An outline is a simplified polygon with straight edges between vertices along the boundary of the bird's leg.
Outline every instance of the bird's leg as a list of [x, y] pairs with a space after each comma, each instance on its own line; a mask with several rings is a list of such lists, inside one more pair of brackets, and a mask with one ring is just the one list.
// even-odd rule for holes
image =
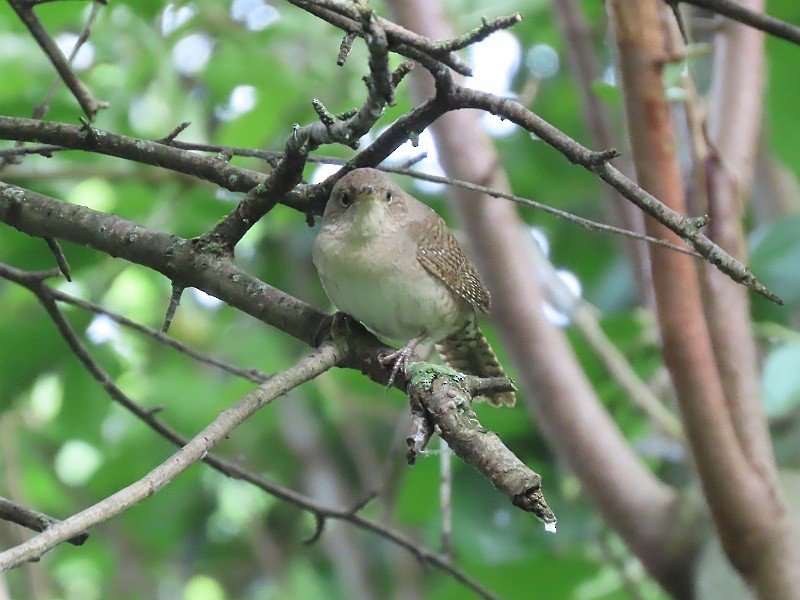
[[396, 351], [381, 357], [380, 362], [385, 365], [394, 361], [390, 377], [387, 386], [391, 388], [398, 373], [402, 369], [403, 373], [406, 373], [413, 352], [416, 347], [425, 337], [425, 335], [421, 335], [413, 338], [402, 348]]

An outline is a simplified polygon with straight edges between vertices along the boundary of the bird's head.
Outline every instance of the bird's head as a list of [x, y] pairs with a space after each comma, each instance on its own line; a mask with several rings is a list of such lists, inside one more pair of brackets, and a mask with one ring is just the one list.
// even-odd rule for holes
[[374, 169], [362, 168], [349, 172], [335, 184], [325, 209], [323, 219], [324, 224], [335, 223], [341, 226], [350, 226], [364, 235], [378, 234], [399, 226], [405, 211], [405, 192], [383, 173]]

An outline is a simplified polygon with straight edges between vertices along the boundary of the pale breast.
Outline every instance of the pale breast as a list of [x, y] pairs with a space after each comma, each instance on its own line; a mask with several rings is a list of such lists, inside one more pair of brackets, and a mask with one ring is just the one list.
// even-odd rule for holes
[[424, 335], [433, 340], [439, 340], [461, 328], [467, 320], [472, 310], [469, 304], [457, 297], [440, 281], [429, 274], [417, 261], [414, 252], [392, 252], [386, 249], [394, 246], [386, 238], [378, 243], [367, 242], [357, 247], [350, 245], [348, 252], [341, 252], [342, 245], [323, 231], [318, 237], [314, 249], [314, 261], [327, 294], [337, 308], [351, 315], [380, 337], [398, 343], [403, 344], [412, 338]]

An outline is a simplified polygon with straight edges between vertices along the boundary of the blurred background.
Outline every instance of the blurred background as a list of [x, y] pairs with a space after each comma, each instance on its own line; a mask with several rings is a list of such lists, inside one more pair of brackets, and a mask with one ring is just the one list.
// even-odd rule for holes
[[[316, 529], [313, 516], [198, 464], [155, 496], [95, 529], [83, 548], [61, 545], [37, 563], [0, 575], [0, 598], [223, 600], [404, 598], [457, 599], [471, 594], [436, 570], [423, 569], [412, 555], [375, 535], [331, 520], [315, 545], [302, 544]], [[192, 123], [179, 140], [281, 151], [292, 124], [315, 121], [311, 98], [317, 97], [334, 113], [359, 105], [363, 99], [367, 52], [359, 39], [344, 67], [335, 66], [341, 32], [286, 2], [257, 0], [169, 2], [112, 2], [100, 11], [88, 40], [74, 59], [74, 69], [96, 97], [110, 102], [93, 123], [100, 129], [150, 139], [162, 138], [183, 120]], [[0, 494], [63, 519], [141, 477], [173, 452], [173, 447], [108, 399], [70, 352], [35, 297], [18, 285], [0, 279]], [[352, 507], [378, 488], [383, 492], [361, 514], [400, 529], [434, 550], [439, 548], [439, 460], [433, 456], [406, 467], [407, 400], [398, 390], [385, 390], [356, 372], [336, 369], [297, 389], [245, 422], [217, 450], [247, 468], [333, 507]], [[543, 475], [546, 496], [559, 517], [558, 535], [549, 535], [468, 466], [453, 462], [453, 561], [502, 598], [603, 599], [668, 598], [598, 514], [539, 433], [536, 422], [519, 406], [510, 410], [479, 409], [479, 416], [526, 464]], [[797, 70], [800, 48], [768, 38], [764, 120], [747, 223], [753, 271], [787, 302], [783, 309], [753, 297], [753, 317], [763, 369], [763, 393], [778, 459], [784, 468], [797, 467], [800, 442], [800, 213], [800, 169]], [[173, 172], [73, 150], [5, 166], [0, 179], [185, 237], [201, 235], [234, 208], [239, 195]], [[593, 146], [552, 6], [547, 0], [446, 1], [453, 28], [460, 33], [478, 26], [481, 18], [521, 12], [525, 19], [511, 30], [496, 33], [463, 53], [475, 69], [468, 86], [514, 98], [581, 142]], [[550, 260], [570, 294], [594, 304], [603, 331], [638, 375], [661, 398], [668, 385], [653, 314], [642, 307], [623, 239], [522, 207], [531, 239]], [[193, 435], [254, 385], [197, 361], [120, 326], [107, 317], [64, 305], [66, 315], [122, 389], [183, 433]], [[516, 194], [592, 219], [611, 223], [613, 214], [602, 183], [508, 121], [485, 115], [480, 122], [492, 139]], [[197, 290], [188, 290], [169, 333], [181, 341], [225, 361], [271, 373], [286, 368], [307, 349], [300, 343]], [[310, 260], [315, 229], [296, 211], [278, 205], [236, 246], [237, 263], [250, 273], [322, 310], [332, 311]], [[653, 472], [680, 489], [693, 481], [685, 448], [638, 410], [561, 306], [547, 305], [548, 319], [564, 329], [592, 385], [632, 446]], [[65, 242], [74, 281], [54, 283], [60, 289], [158, 329], [169, 300], [171, 283], [156, 272]], [[54, 69], [12, 10], [0, 5], [0, 115], [28, 117], [56, 79]], [[602, 71], [593, 85], [622, 140], [622, 101], [603, 3], [582, 1]], [[36, 11], [64, 52], [70, 52], [92, 7], [86, 2], [51, 2]], [[54, 260], [42, 242], [0, 225], [0, 261], [28, 270], [52, 268]], [[690, 68], [702, 93], [708, 88], [711, 52], [698, 43], [687, 59], [666, 69], [667, 92], [679, 104], [683, 71]], [[443, 174], [431, 136], [423, 132], [416, 147], [406, 144], [388, 161], [397, 166], [426, 151], [416, 170]], [[456, 229], [440, 184], [395, 177], [403, 186], [436, 209]], [[80, 108], [60, 84], [45, 119], [76, 124]], [[406, 82], [367, 141], [413, 105]], [[790, 0], [771, 0], [771, 15], [800, 23], [800, 5]], [[31, 536], [18, 526], [0, 522], [0, 547], [7, 548]], [[512, 377], [517, 376], [490, 321], [482, 325]], [[306, 180], [319, 182], [338, 167], [310, 163]], [[324, 147], [316, 154], [347, 159], [354, 152], [344, 147]], [[232, 163], [266, 172], [263, 160], [233, 157]], [[723, 560], [710, 549], [704, 572], [711, 578]], [[521, 388], [520, 397], [535, 395], [537, 390]]]

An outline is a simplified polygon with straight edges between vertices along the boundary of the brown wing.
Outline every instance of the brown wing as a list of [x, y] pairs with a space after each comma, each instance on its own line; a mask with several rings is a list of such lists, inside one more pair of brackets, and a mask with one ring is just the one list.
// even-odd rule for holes
[[416, 254], [418, 260], [427, 271], [444, 282], [451, 291], [466, 300], [481, 312], [488, 314], [490, 309], [490, 295], [480, 280], [477, 270], [471, 262], [455, 237], [449, 230], [441, 218], [431, 219], [430, 225], [426, 224], [420, 235]]

